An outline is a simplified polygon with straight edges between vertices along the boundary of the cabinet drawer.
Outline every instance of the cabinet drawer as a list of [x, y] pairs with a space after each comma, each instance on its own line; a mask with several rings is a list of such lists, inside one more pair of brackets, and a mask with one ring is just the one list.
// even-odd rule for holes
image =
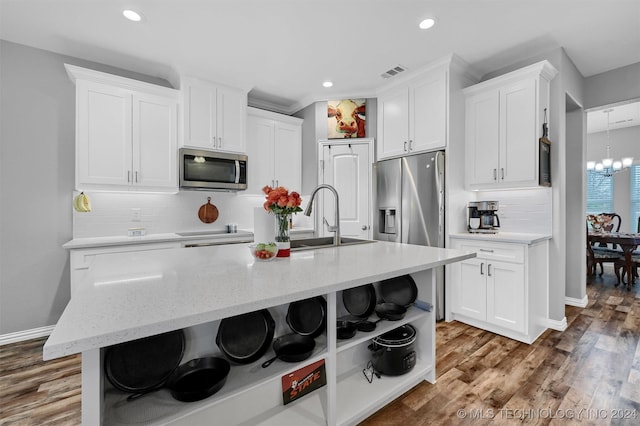
[[477, 258], [502, 261], [516, 263], [524, 263], [525, 249], [524, 245], [518, 244], [483, 242], [476, 242], [460, 241], [455, 244], [457, 248], [467, 251], [473, 251], [477, 253]]
[[72, 250], [70, 256], [72, 270], [81, 269], [87, 269], [91, 264], [97, 255], [115, 253], [135, 252], [152, 250], [176, 248], [180, 247], [179, 243], [170, 242], [166, 243], [134, 244], [123, 246], [118, 246], [84, 249]]

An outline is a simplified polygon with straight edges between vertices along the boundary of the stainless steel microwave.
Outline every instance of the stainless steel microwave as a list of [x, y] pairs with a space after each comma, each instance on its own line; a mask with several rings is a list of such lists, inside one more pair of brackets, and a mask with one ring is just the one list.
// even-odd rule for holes
[[180, 188], [186, 189], [205, 190], [245, 190], [247, 187], [247, 155], [185, 148], [179, 149], [179, 172]]

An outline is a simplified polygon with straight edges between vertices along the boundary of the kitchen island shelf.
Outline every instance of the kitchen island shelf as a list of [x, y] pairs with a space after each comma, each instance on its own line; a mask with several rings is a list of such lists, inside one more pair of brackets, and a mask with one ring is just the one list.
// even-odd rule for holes
[[[377, 323], [375, 331], [367, 332], [357, 331], [355, 336], [352, 338], [337, 341], [337, 352], [339, 353], [361, 344], [389, 331], [422, 317], [430, 315], [430, 312], [427, 312], [415, 307], [410, 307], [403, 319], [394, 321], [388, 320], [383, 320]], [[374, 322], [380, 319], [375, 315], [373, 315], [368, 318], [362, 320], [366, 320]]]
[[[323, 359], [327, 356], [326, 335], [321, 335], [316, 338], [316, 347], [312, 355], [307, 359], [298, 363], [289, 363], [277, 360], [264, 369], [261, 365], [275, 355], [271, 349], [262, 358], [252, 363], [244, 365], [232, 364], [224, 386], [215, 394], [205, 399], [194, 402], [182, 402], [174, 399], [171, 395], [169, 389], [164, 389], [127, 402], [129, 394], [118, 390], [110, 386], [105, 389], [104, 409], [105, 409], [104, 423], [115, 426], [135, 424], [139, 425], [164, 424], [181, 424], [182, 419], [189, 418], [189, 414], [195, 411], [210, 410], [214, 412], [224, 408], [218, 408], [219, 405], [244, 394], [253, 389], [271, 382], [280, 385], [281, 377], [304, 366], [308, 365]], [[221, 354], [213, 354], [212, 356], [225, 357]]]
[[[82, 424], [161, 424], [182, 425], [205, 424], [353, 424], [369, 415], [422, 380], [435, 381], [435, 319], [432, 313], [412, 307], [401, 321], [381, 321], [372, 333], [359, 333], [353, 341], [338, 341], [335, 325], [341, 307], [337, 299], [342, 290], [408, 274], [415, 280], [421, 300], [433, 305], [435, 300], [435, 267], [475, 257], [475, 253], [379, 241], [375, 244], [364, 244], [291, 253], [291, 257], [270, 262], [257, 262], [242, 244], [184, 249], [157, 250], [139, 253], [133, 258], [125, 253], [97, 255], [44, 347], [44, 360], [82, 352]], [[318, 338], [316, 352], [302, 363], [290, 364], [279, 361], [264, 369], [259, 365], [274, 354], [270, 349], [260, 360], [245, 366], [233, 366], [225, 384], [219, 392], [202, 401], [187, 403], [174, 400], [166, 388], [131, 402], [126, 401], [126, 394], [113, 389], [104, 374], [104, 352], [110, 346], [178, 329], [188, 329], [187, 352], [182, 362], [197, 357], [219, 353], [211, 339], [220, 320], [260, 309], [271, 309], [277, 324], [275, 336], [286, 333], [282, 320], [286, 305], [292, 302], [322, 295], [327, 299], [327, 332]], [[371, 338], [409, 322], [417, 331], [415, 350], [418, 361], [414, 368], [402, 376], [377, 378], [370, 385], [361, 372], [373, 355], [367, 344]], [[283, 405], [282, 376], [324, 358], [327, 384], [287, 405]], [[352, 391], [364, 394], [352, 397]]]

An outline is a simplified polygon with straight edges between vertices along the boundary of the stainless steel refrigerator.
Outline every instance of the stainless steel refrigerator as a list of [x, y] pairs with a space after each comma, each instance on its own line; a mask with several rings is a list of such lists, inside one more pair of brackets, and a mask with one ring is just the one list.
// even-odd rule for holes
[[[376, 194], [374, 219], [373, 239], [444, 248], [444, 151], [437, 151], [376, 162]], [[444, 319], [444, 267], [438, 267], [436, 273], [436, 320]]]

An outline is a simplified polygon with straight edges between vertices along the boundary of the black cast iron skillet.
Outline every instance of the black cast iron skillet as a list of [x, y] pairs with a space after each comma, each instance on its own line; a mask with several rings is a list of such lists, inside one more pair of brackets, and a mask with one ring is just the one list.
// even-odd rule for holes
[[375, 309], [376, 313], [379, 318], [388, 320], [393, 321], [401, 320], [405, 315], [407, 311], [407, 307], [394, 303], [388, 302], [384, 302], [376, 305]]
[[110, 383], [116, 388], [124, 392], [133, 393], [128, 399], [134, 399], [149, 392], [162, 388], [182, 359], [185, 348], [185, 336], [182, 330], [173, 331], [112, 346], [107, 349], [105, 355], [105, 373]]
[[337, 320], [337, 338], [343, 340], [349, 339], [355, 336], [358, 329], [357, 326], [358, 323], [356, 322], [345, 320]]
[[266, 368], [278, 358], [286, 362], [300, 362], [310, 357], [315, 347], [315, 340], [310, 337], [293, 333], [278, 337], [274, 340], [273, 345], [275, 356], [263, 363], [261, 367]]
[[380, 283], [380, 288], [381, 298], [383, 302], [388, 302], [397, 304], [405, 307], [414, 303], [417, 298], [418, 292], [417, 285], [411, 276], [407, 274], [402, 276], [392, 278], [384, 280]]
[[227, 358], [233, 362], [239, 364], [246, 364], [251, 363], [262, 357], [267, 351], [273, 340], [275, 328], [275, 321], [267, 309], [257, 311], [224, 319], [220, 323], [216, 337], [216, 344]]
[[314, 338], [323, 333], [326, 327], [326, 316], [327, 308], [326, 301], [323, 296], [319, 296], [290, 303], [288, 309], [286, 317], [286, 321], [292, 331], [298, 334]]
[[356, 333], [356, 331], [369, 332], [373, 331], [377, 328], [377, 323], [381, 321], [384, 318], [381, 318], [375, 321], [361, 320], [351, 321], [353, 320], [337, 320], [337, 338], [343, 340], [352, 338]]
[[342, 298], [345, 308], [350, 314], [360, 318], [367, 318], [374, 312], [376, 304], [376, 294], [374, 286], [370, 283], [365, 285], [345, 290], [342, 293]]
[[378, 320], [374, 321], [368, 321], [364, 320], [362, 321], [356, 322], [356, 327], [358, 331], [369, 332], [373, 331], [377, 328], [377, 323], [381, 321], [384, 318], [379, 318]]
[[191, 402], [204, 399], [216, 393], [222, 388], [226, 381], [230, 369], [230, 365], [228, 361], [222, 358], [216, 357], [205, 357], [190, 360], [186, 363], [179, 366], [170, 377], [167, 385], [173, 397], [177, 400], [187, 402]]

